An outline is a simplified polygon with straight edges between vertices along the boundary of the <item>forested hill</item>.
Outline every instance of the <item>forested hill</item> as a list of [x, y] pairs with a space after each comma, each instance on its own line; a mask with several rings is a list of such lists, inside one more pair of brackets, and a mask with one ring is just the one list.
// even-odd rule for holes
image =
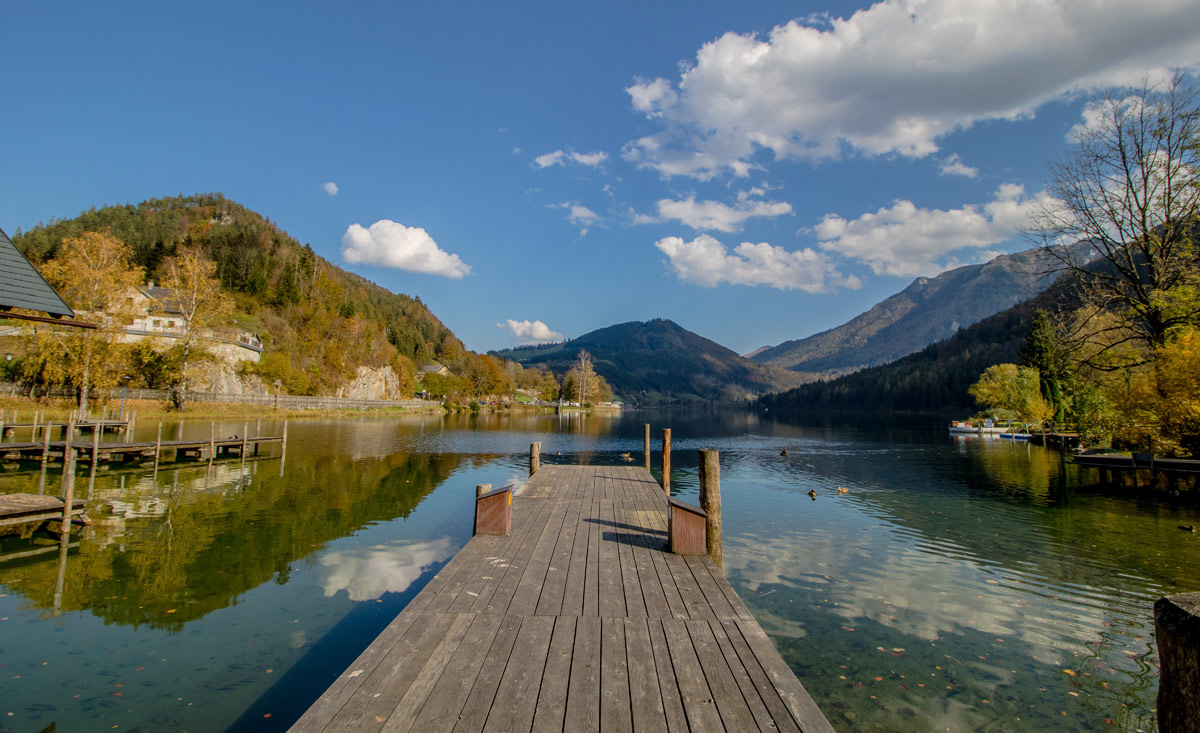
[[918, 278], [902, 291], [886, 299], [843, 325], [802, 339], [790, 341], [756, 352], [751, 358], [755, 361], [809, 374], [833, 377], [859, 369], [893, 361], [950, 336], [959, 330], [1038, 294], [1050, 283], [1041, 275], [1049, 269], [1044, 251], [1035, 250], [1000, 256], [984, 264], [959, 267], [932, 278]]
[[759, 365], [712, 341], [687, 330], [670, 320], [655, 319], [644, 322], [630, 322], [599, 329], [564, 343], [529, 347], [496, 352], [500, 356], [528, 365], [545, 365], [557, 372], [564, 371], [572, 365], [581, 350], [587, 350], [593, 358], [595, 371], [603, 376], [617, 394], [631, 401], [664, 403], [739, 400], [795, 386], [804, 381], [800, 375], [780, 369]]
[[1071, 288], [1056, 284], [1040, 294], [958, 332], [950, 337], [894, 362], [866, 369], [832, 380], [810, 383], [784, 393], [768, 395], [760, 399], [760, 404], [774, 409], [795, 411], [834, 409], [861, 410], [930, 410], [957, 409], [972, 414], [977, 408], [967, 390], [987, 367], [1000, 363], [1016, 363], [1036, 310], [1058, 311], [1071, 302]]
[[222, 285], [236, 298], [236, 326], [260, 333], [264, 342], [263, 376], [283, 379], [287, 391], [295, 395], [326, 392], [352, 376], [357, 367], [391, 365], [412, 375], [414, 363], [458, 357], [465, 351], [460, 341], [416, 298], [393, 293], [323, 259], [263, 216], [216, 193], [147, 200], [140, 204], [97, 207], [70, 219], [55, 220], [14, 236], [13, 240], [35, 263], [53, 258], [65, 239], [89, 231], [107, 231], [131, 247], [137, 263], [145, 268], [149, 280], [160, 280], [160, 265], [181, 246], [200, 246], [217, 264]]

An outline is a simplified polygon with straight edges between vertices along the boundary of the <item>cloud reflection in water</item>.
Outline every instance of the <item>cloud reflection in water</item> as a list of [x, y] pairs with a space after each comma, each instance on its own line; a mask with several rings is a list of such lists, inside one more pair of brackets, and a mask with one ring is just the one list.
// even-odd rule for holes
[[327, 598], [332, 596], [344, 589], [353, 601], [374, 600], [389, 592], [403, 592], [431, 566], [448, 559], [454, 554], [456, 548], [450, 536], [428, 541], [396, 541], [378, 545], [330, 553], [321, 560], [323, 567], [320, 583]]

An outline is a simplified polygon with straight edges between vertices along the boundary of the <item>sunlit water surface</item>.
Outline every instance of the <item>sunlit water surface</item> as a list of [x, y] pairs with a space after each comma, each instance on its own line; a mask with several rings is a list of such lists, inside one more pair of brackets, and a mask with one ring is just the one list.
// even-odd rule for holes
[[[522, 482], [530, 441], [541, 441], [543, 461], [621, 464], [624, 451], [640, 458], [643, 422], [653, 423], [656, 467], [659, 428], [673, 429], [673, 491], [696, 500], [696, 448], [721, 450], [726, 573], [834, 726], [851, 731], [1152, 729], [1157, 680], [1151, 605], [1161, 595], [1200, 589], [1200, 536], [1177, 529], [1200, 519], [1196, 506], [1173, 497], [1135, 498], [1080, 487], [1095, 478], [1062, 463], [1057, 453], [1005, 441], [950, 438], [938, 422], [889, 426], [865, 419], [802, 425], [748, 413], [669, 413], [612, 416], [436, 416], [290, 423], [286, 462], [272, 449], [256, 460], [169, 466], [79, 468], [75, 494], [86, 498], [94, 526], [63, 562], [48, 536], [0, 541], [5, 555], [47, 548], [46, 554], [0, 561], [0, 729], [38, 732], [54, 722], [60, 730], [285, 730], [469, 538], [474, 485]], [[0, 469], [0, 492], [59, 492], [62, 474], [33, 464]], [[208, 437], [209, 423], [184, 425], [188, 435]], [[283, 425], [267, 420], [262, 434], [278, 434]], [[242, 433], [243, 425], [224, 424], [221, 433]]]

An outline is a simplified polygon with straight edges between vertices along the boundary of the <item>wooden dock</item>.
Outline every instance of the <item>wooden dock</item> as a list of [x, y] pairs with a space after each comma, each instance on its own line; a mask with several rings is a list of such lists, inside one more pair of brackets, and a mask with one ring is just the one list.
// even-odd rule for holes
[[[60, 497], [23, 493], [0, 495], [0, 535], [15, 534], [23, 538], [28, 537], [38, 528], [49, 522], [61, 522], [64, 518], [64, 500]], [[84, 500], [72, 499], [71, 524], [85, 525], [91, 522], [84, 513], [85, 504]]]
[[644, 467], [545, 466], [533, 476], [512, 503], [512, 526], [507, 536], [475, 536], [416, 597], [295, 724], [293, 731], [631, 731], [832, 731], [830, 725], [709, 556], [667, 553], [666, 495]]
[[[71, 441], [70, 448], [79, 460], [90, 461], [94, 452], [98, 461], [123, 460], [132, 458], [153, 459], [156, 453], [173, 452], [176, 458], [191, 457], [205, 460], [211, 454], [215, 457], [242, 455], [246, 450], [257, 454], [261, 444], [281, 443], [284, 438], [277, 436], [266, 437], [239, 437], [215, 439], [172, 440], [131, 442], [102, 442], [85, 439]], [[45, 450], [47, 457], [62, 459], [67, 445], [64, 440], [56, 441], [0, 443], [0, 458], [11, 460], [40, 460]]]

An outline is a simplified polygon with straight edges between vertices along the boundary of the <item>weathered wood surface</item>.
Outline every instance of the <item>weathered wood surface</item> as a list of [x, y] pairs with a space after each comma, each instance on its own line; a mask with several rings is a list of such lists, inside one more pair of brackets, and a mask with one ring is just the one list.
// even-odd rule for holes
[[[207, 457], [210, 447], [219, 455], [239, 455], [244, 448], [255, 450], [261, 444], [281, 443], [283, 438], [277, 436], [248, 438], [239, 436], [212, 440], [206, 438], [197, 440], [147, 441], [126, 443], [122, 442], [95, 442], [96, 458], [103, 460], [139, 455], [154, 457], [156, 449], [160, 452], [174, 451], [177, 456], [192, 455]], [[49, 456], [61, 458], [66, 448], [66, 441], [51, 441], [0, 443], [0, 457], [12, 459], [27, 459], [39, 458], [45, 450]], [[86, 460], [90, 460], [93, 448], [93, 442], [73, 441], [70, 445], [76, 455]]]
[[507, 536], [476, 536], [446, 565], [292, 728], [296, 731], [536, 731], [625, 730], [668, 731], [734, 730], [830, 731], [831, 727], [709, 556], [667, 554], [666, 498], [645, 468], [543, 466], [513, 501], [511, 530]]
[[[0, 534], [19, 534], [27, 536], [44, 522], [62, 520], [64, 503], [61, 497], [24, 493], [9, 494], [0, 495]], [[86, 523], [85, 501], [73, 498], [71, 514], [73, 522]]]

